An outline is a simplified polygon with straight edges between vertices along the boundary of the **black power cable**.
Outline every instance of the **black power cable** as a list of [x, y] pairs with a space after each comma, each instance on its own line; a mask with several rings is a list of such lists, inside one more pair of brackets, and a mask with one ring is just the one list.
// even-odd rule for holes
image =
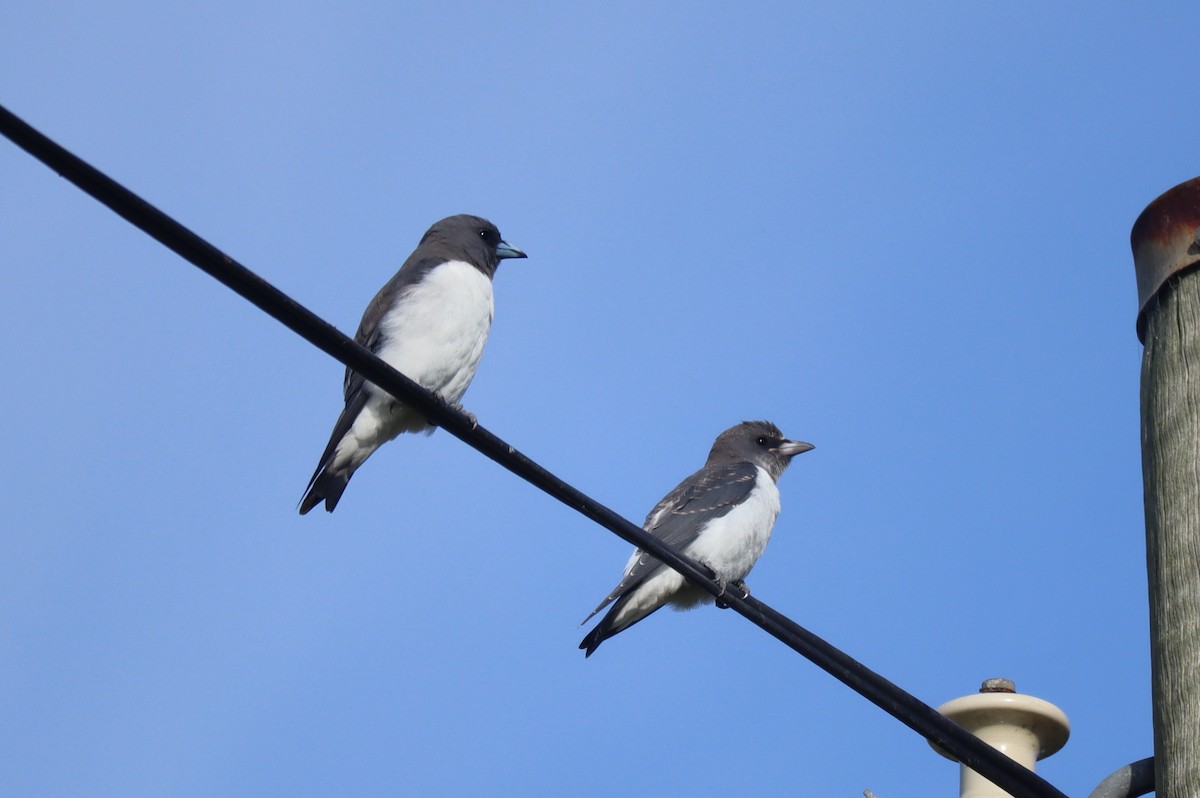
[[509, 470], [634, 545], [653, 555], [791, 648], [1010, 794], [1024, 798], [1067, 798], [1054, 786], [954, 723], [907, 692], [755, 598], [740, 598], [735, 591], [725, 593], [702, 567], [662, 543], [637, 526], [560, 479], [399, 372], [270, 284], [159, 210], [32, 128], [0, 105], [0, 133], [123, 218], [216, 279], [325, 352], [420, 411], [439, 426]]

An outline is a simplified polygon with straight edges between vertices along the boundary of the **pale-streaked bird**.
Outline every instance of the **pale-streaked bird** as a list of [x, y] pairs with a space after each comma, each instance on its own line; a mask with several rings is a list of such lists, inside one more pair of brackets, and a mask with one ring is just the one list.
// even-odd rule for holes
[[[781, 507], [776, 483], [794, 456], [815, 448], [809, 443], [785, 439], [774, 423], [747, 420], [719, 434], [703, 468], [686, 478], [651, 510], [642, 526], [647, 532], [707, 568], [721, 585], [748, 594], [744, 581], [766, 546]], [[685, 610], [714, 600], [712, 594], [688, 582], [679, 573], [638, 548], [627, 563], [622, 580], [587, 619], [585, 623], [611, 603], [616, 602], [579, 645], [589, 657], [603, 641], [624, 630], [668, 604]]]

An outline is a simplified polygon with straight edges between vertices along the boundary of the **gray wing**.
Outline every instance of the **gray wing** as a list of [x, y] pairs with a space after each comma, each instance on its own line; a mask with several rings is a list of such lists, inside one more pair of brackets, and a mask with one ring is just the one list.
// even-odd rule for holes
[[[322, 500], [326, 500], [327, 509], [332, 511], [354, 470], [343, 470], [335, 474], [330, 471], [338, 445], [355, 422], [369, 399], [364, 378], [348, 367], [344, 373], [343, 392], [345, 405], [335, 425], [317, 468], [310, 481], [300, 505], [301, 514], [306, 513]], [[422, 281], [429, 271], [450, 258], [443, 253], [442, 247], [422, 244], [409, 256], [401, 267], [373, 298], [364, 312], [355, 336], [355, 341], [377, 355], [385, 345], [380, 324], [388, 313], [405, 294]]]
[[[408, 258], [397, 273], [384, 285], [367, 306], [355, 335], [355, 341], [377, 355], [383, 345], [380, 325], [388, 312], [403, 295], [421, 282], [429, 271], [448, 259], [444, 256], [417, 250]], [[356, 398], [365, 381], [358, 373], [347, 367], [344, 378], [344, 400], [349, 405]]]
[[[753, 490], [757, 473], [757, 466], [747, 461], [706, 466], [680, 483], [651, 510], [642, 527], [665, 543], [678, 551], [686, 551], [710, 521], [728, 514], [734, 507], [745, 501]], [[661, 561], [639, 549], [636, 553], [638, 558], [619, 583], [583, 623], [585, 623], [614, 600], [635, 588], [665, 566]]]
[[[380, 325], [388, 310], [404, 293], [420, 282], [428, 271], [445, 259], [414, 252], [406, 261], [401, 268], [375, 296], [365, 310], [354, 340], [375, 354], [382, 346]], [[309, 491], [332, 461], [339, 443], [352, 426], [365, 405], [368, 398], [362, 389], [366, 381], [354, 370], [346, 368], [343, 387], [345, 407], [337, 420], [316, 471], [309, 483]]]

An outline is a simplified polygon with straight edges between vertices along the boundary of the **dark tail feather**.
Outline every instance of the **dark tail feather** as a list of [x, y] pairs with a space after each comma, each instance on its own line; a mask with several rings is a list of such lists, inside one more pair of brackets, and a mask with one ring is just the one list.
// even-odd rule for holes
[[368, 391], [362, 389], [361, 386], [347, 398], [347, 404], [338, 418], [318, 466], [311, 479], [299, 506], [299, 514], [305, 515], [324, 499], [328, 513], [333, 511], [356, 467], [344, 467], [335, 471], [331, 468], [336, 456], [338, 445], [350, 429], [367, 401]]
[[580, 643], [579, 648], [585, 651], [585, 658], [589, 657], [610, 634], [606, 634], [605, 624], [601, 623], [588, 633]]
[[628, 602], [630, 593], [621, 596], [618, 600], [595, 627], [585, 637], [580, 643], [579, 648], [585, 651], [585, 658], [590, 657], [602, 642], [629, 628], [655, 612], [659, 607], [652, 609], [644, 615], [631, 620], [627, 619], [619, 626], [615, 625], [616, 617]]
[[616, 634], [624, 628], [614, 630], [613, 623], [616, 615], [625, 604], [627, 599], [619, 594], [620, 584], [617, 589], [600, 604], [583, 622], [584, 624], [616, 598], [618, 602], [605, 614], [601, 620], [585, 637], [580, 643], [579, 648], [585, 651], [585, 658], [589, 657], [603, 641]]
[[303, 516], [324, 500], [327, 512], [332, 512], [340, 499], [348, 483], [353, 471], [347, 470], [334, 472], [323, 468], [318, 469], [299, 505], [299, 513]]

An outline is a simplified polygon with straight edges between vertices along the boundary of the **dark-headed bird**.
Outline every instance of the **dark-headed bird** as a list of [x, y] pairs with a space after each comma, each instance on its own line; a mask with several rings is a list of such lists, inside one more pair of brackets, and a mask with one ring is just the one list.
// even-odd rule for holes
[[[504, 242], [495, 224], [474, 215], [455, 215], [437, 222], [425, 233], [416, 249], [368, 305], [354, 339], [406, 376], [456, 406], [476, 373], [493, 319], [492, 279], [501, 260], [526, 257], [524, 252]], [[323, 501], [332, 513], [354, 472], [382, 445], [404, 432], [432, 432], [434, 428], [422, 415], [347, 368], [344, 381], [345, 405], [298, 508], [303, 515]]]
[[[744, 580], [766, 547], [781, 506], [776, 483], [794, 456], [815, 448], [809, 443], [785, 439], [774, 423], [747, 420], [719, 434], [702, 468], [684, 480], [651, 510], [642, 526], [647, 532], [708, 569], [723, 588], [731, 587], [749, 595]], [[715, 600], [710, 593], [688, 582], [679, 573], [638, 548], [628, 561], [622, 580], [587, 619], [585, 623], [611, 603], [616, 602], [579, 645], [589, 657], [601, 643], [669, 604], [678, 609], [689, 609]]]

